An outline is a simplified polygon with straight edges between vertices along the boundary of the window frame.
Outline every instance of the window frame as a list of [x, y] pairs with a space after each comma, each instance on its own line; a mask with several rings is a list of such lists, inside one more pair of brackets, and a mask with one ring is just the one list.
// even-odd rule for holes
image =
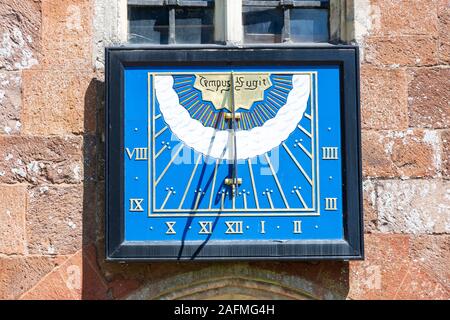
[[[168, 10], [169, 18], [168, 16], [169, 25], [168, 40], [168, 44], [176, 44], [176, 9], [181, 8], [209, 8], [214, 7], [214, 0], [197, 0], [193, 1], [179, 0], [127, 0], [127, 12], [129, 6], [142, 7], [166, 7]], [[127, 39], [129, 36], [129, 21], [127, 17]]]
[[[257, 0], [242, 0], [242, 7], [259, 7], [276, 8], [280, 8], [283, 12], [283, 16], [284, 22], [283, 24], [280, 42], [274, 42], [277, 43], [287, 43], [291, 42], [291, 9], [327, 9], [330, 14], [330, 1], [326, 0], [306, 0], [300, 1], [296, 0], [269, 0], [265, 1]], [[330, 20], [329, 18], [327, 26], [330, 36]], [[326, 42], [317, 42], [320, 43], [328, 43]], [[302, 41], [297, 43], [303, 43]]]
[[[169, 43], [160, 46], [177, 45], [175, 37], [175, 12], [176, 8], [185, 7], [213, 7], [226, 17], [216, 20], [217, 13], [214, 18], [215, 34], [215, 44], [230, 45], [240, 45], [244, 44], [244, 36], [242, 18], [243, 6], [265, 3], [266, 7], [270, 4], [281, 5], [285, 7], [285, 20], [291, 8], [327, 8], [329, 12], [328, 30], [329, 30], [329, 42], [317, 42], [316, 45], [331, 44], [353, 44], [355, 39], [354, 24], [354, 0], [331, 0], [327, 1], [319, 0], [277, 0], [269, 1], [253, 0], [216, 0], [215, 2], [211, 0], [197, 0], [193, 1], [179, 0], [116, 0], [122, 3], [121, 10], [125, 10], [124, 14], [126, 21], [120, 22], [122, 33], [122, 42], [128, 42], [129, 21], [127, 17], [128, 6], [169, 6]], [[282, 42], [274, 43], [279, 46], [286, 45], [292, 45], [292, 42], [283, 40], [290, 38], [290, 25], [285, 22], [283, 29]], [[241, 14], [236, 14], [237, 7], [241, 7]], [[231, 8], [229, 1], [235, 5]], [[305, 43], [299, 42], [295, 45], [301, 45]]]

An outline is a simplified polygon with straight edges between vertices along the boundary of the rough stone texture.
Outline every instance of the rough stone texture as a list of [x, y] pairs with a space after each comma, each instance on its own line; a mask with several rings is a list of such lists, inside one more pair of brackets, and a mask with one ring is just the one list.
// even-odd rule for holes
[[[104, 255], [104, 177], [103, 70], [92, 70], [93, 60], [101, 67], [100, 58], [92, 53], [93, 43], [101, 56], [110, 34], [118, 35], [120, 10], [117, 1], [103, 1], [103, 7], [92, 0], [9, 0], [0, 2], [0, 238], [0, 299], [51, 299], [196, 298], [339, 299], [348, 298], [377, 299], [449, 299], [449, 171], [449, 68], [449, 0], [361, 0], [355, 8], [355, 34], [364, 55], [361, 78], [364, 170], [364, 203], [366, 242], [366, 260], [362, 262], [247, 262], [121, 264], [106, 262]], [[100, 37], [92, 35], [93, 5], [96, 9], [96, 32]]]
[[421, 68], [410, 70], [411, 78], [408, 91], [409, 117], [411, 125], [417, 127], [442, 128], [450, 128], [450, 68]]
[[408, 125], [407, 84], [406, 72], [402, 69], [388, 69], [376, 68], [369, 65], [363, 65], [361, 69], [361, 95], [362, 117], [362, 127], [366, 129], [406, 129]]
[[450, 260], [450, 235], [443, 235], [433, 236], [423, 235], [411, 238], [411, 259], [421, 265], [429, 271], [431, 275], [435, 277], [439, 281], [450, 291], [450, 268], [448, 268], [448, 263]]
[[22, 116], [23, 122], [23, 131], [28, 134], [44, 135], [53, 134], [67, 134], [72, 133], [79, 134], [85, 132], [87, 133], [95, 131], [96, 121], [95, 109], [96, 99], [95, 82], [91, 73], [87, 72], [29, 70], [23, 73], [23, 112]]
[[376, 191], [376, 182], [369, 180], [365, 180], [363, 183], [363, 200], [364, 208], [363, 206], [364, 214], [364, 232], [369, 233], [377, 231], [377, 227], [378, 215], [376, 205], [377, 196]]
[[[68, 257], [63, 263], [54, 269], [48, 274], [36, 285], [30, 290], [23, 294], [19, 299], [32, 300], [49, 300], [72, 299], [93, 299], [97, 300], [109, 298], [109, 293], [110, 288], [99, 271], [95, 259], [95, 254], [91, 252], [96, 249], [88, 246], [78, 251], [73, 255]], [[119, 287], [119, 282], [114, 284]]]
[[441, 158], [439, 150], [440, 146], [439, 136], [433, 131], [411, 130], [405, 131], [363, 131], [362, 147], [363, 163], [363, 174], [367, 177], [399, 177], [406, 178], [435, 176], [440, 166]]
[[0, 136], [0, 183], [28, 182], [34, 184], [45, 182], [54, 183], [78, 183], [83, 180], [83, 174], [84, 170], [83, 161], [83, 138], [74, 136], [60, 137], [41, 137], [19, 136]]
[[350, 282], [352, 285], [348, 297], [354, 299], [450, 299], [450, 292], [446, 286], [433, 276], [433, 272], [414, 261], [410, 256], [411, 239], [409, 235], [385, 235], [375, 234], [373, 235], [366, 235], [366, 257], [365, 261], [350, 263]]
[[366, 39], [365, 54], [365, 58], [367, 62], [377, 65], [392, 66], [423, 66], [436, 64], [438, 60], [438, 44], [436, 38], [428, 36], [406, 36], [384, 37], [371, 36]]
[[376, 8], [376, 12], [379, 13], [379, 20], [376, 28], [372, 29], [372, 34], [380, 35], [416, 35], [437, 34], [437, 22], [436, 12], [432, 7], [436, 0], [429, 0], [425, 1], [421, 0], [371, 0], [372, 6]]
[[64, 186], [43, 185], [34, 187], [29, 190], [29, 208], [26, 216], [27, 224], [28, 249], [31, 254], [61, 255], [74, 253], [81, 248], [83, 227], [82, 220], [82, 214], [90, 211], [83, 206], [83, 185]]
[[443, 161], [442, 165], [443, 171], [442, 173], [444, 178], [450, 178], [450, 130], [446, 130], [441, 133], [441, 140], [443, 151], [442, 157]]
[[0, 299], [16, 299], [26, 291], [30, 289], [36, 284], [47, 274], [57, 266], [60, 260], [56, 258], [37, 256], [24, 257], [18, 256], [13, 257], [0, 257]]
[[450, 181], [428, 180], [410, 180], [404, 181], [392, 180], [378, 181], [377, 193], [378, 195], [377, 203], [379, 223], [378, 227], [381, 232], [388, 233], [435, 234], [450, 233]]
[[450, 62], [450, 31], [449, 33], [450, 27], [450, 4], [449, 0], [439, 0], [438, 11], [438, 20], [439, 42], [439, 57], [440, 63], [444, 63], [449, 64]]
[[20, 131], [21, 124], [20, 120], [21, 102], [21, 76], [20, 72], [9, 71], [7, 72], [0, 72], [0, 132], [6, 134], [14, 134]]
[[85, 71], [92, 69], [92, 47], [93, 43], [92, 32], [92, 5], [90, 0], [68, 0], [64, 1], [56, 0], [47, 0], [42, 3], [42, 13], [43, 17], [42, 24], [42, 40], [43, 46], [42, 54], [43, 56], [41, 66], [45, 68], [79, 69]]
[[[219, 263], [192, 271], [186, 270], [175, 276], [146, 281], [141, 288], [127, 298], [132, 299], [187, 299], [218, 298], [225, 294], [231, 294], [235, 296], [237, 293], [250, 299], [261, 297], [275, 299], [344, 299], [347, 292], [345, 289], [341, 291], [333, 286], [340, 285], [345, 286], [345, 279], [349, 275], [341, 270], [346, 269], [346, 264], [329, 262], [317, 264], [295, 263]], [[326, 281], [331, 279], [332, 286]]]
[[0, 254], [26, 254], [25, 231], [25, 214], [27, 206], [27, 197], [26, 186], [20, 185], [9, 186], [7, 185], [0, 185], [0, 205], [1, 203], [0, 212]]
[[30, 67], [37, 63], [38, 55], [38, 51], [40, 48], [40, 30], [41, 20], [40, 1], [32, 0], [8, 0], [0, 2], [0, 69], [13, 70], [18, 70]]

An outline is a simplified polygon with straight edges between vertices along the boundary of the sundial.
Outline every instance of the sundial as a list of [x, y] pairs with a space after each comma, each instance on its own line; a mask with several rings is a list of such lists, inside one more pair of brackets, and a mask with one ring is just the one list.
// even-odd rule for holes
[[[255, 65], [247, 65], [237, 62], [224, 64], [216, 57], [211, 63], [205, 64], [188, 61], [183, 65], [153, 65], [149, 59], [146, 64], [124, 68], [122, 72], [123, 90], [121, 130], [123, 136], [118, 151], [122, 160], [118, 169], [122, 174], [120, 212], [122, 245], [129, 245], [134, 255], [137, 247], [145, 248], [137, 259], [196, 259], [221, 257], [219, 248], [248, 246], [244, 258], [265, 257], [283, 258], [283, 253], [270, 249], [262, 255], [258, 254], [258, 246], [269, 248], [281, 243], [292, 244], [303, 248], [314, 243], [324, 246], [346, 243], [350, 198], [359, 202], [358, 154], [354, 157], [356, 187], [354, 196], [348, 195], [346, 170], [349, 146], [345, 139], [349, 128], [342, 125], [349, 119], [343, 112], [344, 88], [342, 63], [307, 64], [259, 62]], [[241, 249], [237, 249], [235, 256], [229, 251], [221, 256], [227, 258], [243, 258]], [[358, 115], [354, 101], [353, 119]], [[359, 131], [358, 123], [354, 122], [352, 127]], [[345, 256], [350, 257], [356, 252], [349, 252]], [[351, 147], [358, 153], [358, 145]], [[163, 254], [157, 250], [170, 250]], [[288, 257], [298, 255], [289, 252]]]

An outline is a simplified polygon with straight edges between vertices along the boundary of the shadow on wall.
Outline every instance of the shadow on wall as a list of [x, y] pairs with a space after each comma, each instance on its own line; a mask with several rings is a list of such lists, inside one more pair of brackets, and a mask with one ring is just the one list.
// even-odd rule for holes
[[[81, 289], [81, 299], [256, 299], [346, 299], [349, 289], [349, 262], [326, 261], [322, 262], [278, 262], [274, 261], [254, 262], [193, 262], [149, 263], [117, 263], [105, 262], [104, 211], [105, 126], [104, 122], [105, 106], [104, 92], [105, 86], [104, 82], [93, 78], [85, 94], [85, 129], [83, 150], [84, 158], [83, 219], [83, 253]], [[91, 133], [92, 121], [88, 115], [96, 115], [96, 130]]]

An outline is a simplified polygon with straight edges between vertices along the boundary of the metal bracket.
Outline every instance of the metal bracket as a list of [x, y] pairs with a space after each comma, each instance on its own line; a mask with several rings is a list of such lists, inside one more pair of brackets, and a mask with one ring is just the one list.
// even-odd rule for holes
[[234, 113], [234, 119], [233, 118], [233, 114], [231, 113], [225, 113], [224, 117], [226, 121], [227, 120], [237, 120], [238, 122], [241, 118], [241, 113]]
[[241, 179], [243, 178], [235, 178], [237, 179], [230, 178], [226, 178], [224, 182], [225, 185], [230, 186], [237, 185], [241, 185], [243, 180]]

